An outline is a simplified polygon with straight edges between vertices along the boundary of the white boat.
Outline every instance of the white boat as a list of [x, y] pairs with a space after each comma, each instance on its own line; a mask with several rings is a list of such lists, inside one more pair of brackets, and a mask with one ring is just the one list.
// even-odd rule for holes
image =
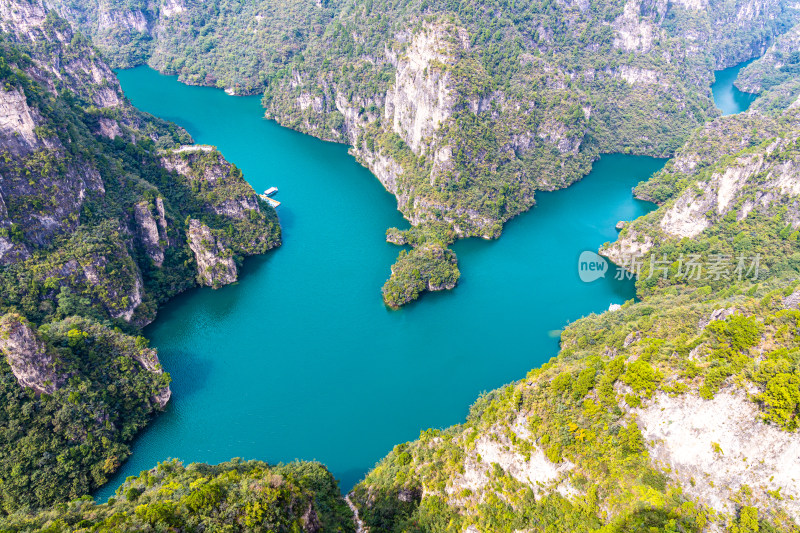
[[265, 197], [266, 196], [271, 196], [279, 191], [277, 187], [270, 187], [263, 193]]

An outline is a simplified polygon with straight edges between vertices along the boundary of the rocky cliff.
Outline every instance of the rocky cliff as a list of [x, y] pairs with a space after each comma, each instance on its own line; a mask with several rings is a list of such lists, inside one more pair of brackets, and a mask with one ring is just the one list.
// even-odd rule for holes
[[195, 219], [190, 219], [188, 233], [189, 245], [193, 252], [197, 263], [197, 280], [202, 285], [217, 287], [236, 281], [238, 273], [237, 267], [231, 256], [231, 252], [222, 245], [207, 226]]
[[795, 25], [791, 30], [778, 37], [762, 56], [741, 71], [735, 83], [740, 90], [753, 93], [760, 93], [765, 90], [781, 84], [796, 77], [800, 71], [800, 53], [798, 53], [798, 45], [800, 45], [800, 26]]
[[796, 283], [780, 283], [743, 294], [735, 289], [716, 295], [697, 290], [661, 296], [576, 322], [562, 332], [560, 355], [522, 380], [485, 395], [474, 404], [466, 423], [444, 430], [426, 430], [417, 441], [398, 445], [351, 494], [369, 531], [431, 530], [476, 532], [519, 531], [794, 531], [800, 514], [797, 504], [798, 400], [795, 336], [780, 333], [799, 316], [797, 307], [788, 307], [784, 297], [796, 291]]
[[5, 355], [14, 375], [21, 386], [30, 388], [39, 393], [52, 394], [63, 384], [67, 376], [58, 367], [52, 355], [48, 353], [44, 345], [36, 336], [29, 324], [20, 315], [5, 315], [0, 320], [0, 353]]
[[[352, 154], [372, 171], [398, 200], [398, 209], [416, 226], [446, 221], [459, 237], [496, 238], [505, 221], [534, 205], [534, 191], [563, 188], [586, 174], [599, 153], [620, 151], [660, 156], [672, 155], [696, 126], [716, 114], [708, 89], [714, 70], [763, 53], [774, 37], [787, 31], [799, 19], [797, 7], [773, 0], [741, 0], [734, 2], [573, 2], [473, 5], [400, 6], [385, 2], [288, 3], [278, 11], [260, 3], [241, 5], [218, 0], [207, 5], [144, 12], [147, 25], [127, 19], [113, 25], [149, 34], [148, 45], [120, 34], [116, 48], [138, 47], [153, 67], [179, 75], [183, 81], [225, 87], [235, 94], [263, 91], [267, 118], [322, 138], [352, 144]], [[77, 5], [55, 2], [62, 13], [83, 27], [101, 45], [105, 42], [91, 22], [105, 9], [101, 1], [85, 0]], [[132, 17], [141, 20], [133, 5], [129, 8]], [[277, 30], [290, 27], [288, 38]]]
[[[779, 90], [767, 91], [750, 112], [716, 119], [697, 129], [661, 172], [635, 189], [637, 196], [660, 204], [653, 212], [623, 225], [619, 239], [601, 252], [637, 277], [638, 300], [572, 323], [561, 332], [559, 355], [519, 381], [479, 397], [464, 424], [445, 429], [423, 431], [417, 441], [397, 445], [350, 494], [368, 531], [454, 531], [474, 533], [501, 531], [767, 531], [794, 532], [800, 522], [797, 457], [800, 452], [800, 369], [795, 322], [800, 316], [798, 283], [800, 116], [792, 103], [800, 90], [790, 81]], [[399, 245], [416, 238], [415, 232], [390, 232], [388, 238]]]
[[[661, 204], [657, 210], [625, 226], [619, 239], [601, 252], [619, 265], [630, 266], [634, 258], [647, 262], [653, 255], [672, 272], [677, 273], [690, 256], [710, 261], [722, 256], [738, 262], [746, 257], [750, 263], [757, 254], [760, 272], [772, 275], [783, 269], [787, 257], [792, 256], [800, 223], [800, 155], [797, 151], [797, 141], [800, 134], [800, 118], [797, 108], [768, 113], [758, 109], [739, 115], [719, 118], [698, 130], [684, 148], [652, 179], [635, 189], [641, 198], [657, 201]], [[651, 264], [639, 264], [647, 279], [639, 283], [640, 290], [655, 290], [663, 283], [653, 274]], [[684, 274], [683, 283], [703, 283], [709, 280], [694, 280]], [[730, 277], [735, 263], [726, 274]]]
[[[40, 2], [4, 0], [0, 5], [0, 235], [0, 351], [5, 356], [0, 369], [0, 390], [8, 421], [0, 431], [0, 504], [6, 512], [24, 506], [39, 506], [80, 496], [101, 485], [129, 454], [128, 443], [156, 411], [164, 408], [170, 396], [169, 377], [160, 367], [157, 355], [137, 333], [154, 318], [159, 303], [196, 284], [196, 272], [207, 256], [194, 256], [191, 239], [195, 222], [216, 239], [232, 277], [214, 276], [213, 285], [235, 280], [236, 262], [281, 243], [276, 211], [260, 201], [238, 170], [215, 151], [183, 146], [192, 141], [180, 128], [135, 110], [123, 96], [116, 78], [90, 43]], [[170, 166], [173, 156], [181, 169]]]

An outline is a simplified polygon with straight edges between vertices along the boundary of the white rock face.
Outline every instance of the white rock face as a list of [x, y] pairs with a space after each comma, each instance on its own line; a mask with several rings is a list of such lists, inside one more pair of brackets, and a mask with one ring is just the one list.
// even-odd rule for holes
[[322, 97], [318, 96], [313, 96], [309, 93], [304, 92], [298, 96], [297, 101], [299, 106], [301, 110], [306, 110], [310, 108], [317, 113], [321, 113], [323, 110], [323, 101]]
[[64, 46], [55, 46], [41, 47], [32, 59], [38, 69], [26, 69], [27, 73], [39, 81], [57, 95], [65, 88], [101, 107], [114, 107], [121, 103], [121, 90], [117, 80], [112, 71], [91, 48], [85, 46], [82, 50], [72, 49], [70, 54], [65, 53], [73, 40], [72, 30], [54, 32], [55, 38], [44, 29], [47, 11], [42, 0], [0, 0], [0, 30], [9, 34], [21, 42], [37, 45], [46, 41]]
[[140, 239], [151, 260], [160, 268], [163, 264], [166, 245], [168, 238], [166, 232], [166, 222], [162, 198], [158, 198], [156, 202], [156, 216], [154, 216], [146, 202], [140, 202], [134, 206], [134, 216], [139, 232]]
[[617, 265], [624, 266], [633, 258], [637, 258], [646, 255], [654, 244], [652, 238], [646, 234], [639, 235], [633, 228], [629, 228], [625, 236], [621, 236], [610, 248], [600, 251], [601, 255], [607, 257]]
[[40, 143], [34, 129], [37, 125], [34, 112], [28, 105], [24, 94], [15, 88], [9, 91], [4, 88], [0, 87], [0, 137], [3, 141], [3, 145], [8, 147], [12, 152], [18, 155], [25, 153], [38, 147]]
[[629, 84], [634, 85], [651, 85], [659, 83], [658, 73], [656, 71], [648, 69], [643, 69], [626, 65], [622, 65], [618, 70], [618, 75]]
[[144, 13], [140, 10], [121, 10], [109, 9], [109, 6], [101, 4], [98, 14], [98, 25], [99, 29], [104, 30], [122, 28], [136, 31], [142, 33], [149, 33], [149, 25]]
[[[521, 454], [500, 426], [492, 430], [484, 432], [476, 439], [474, 449], [469, 452], [464, 462], [464, 473], [454, 476], [446, 488], [447, 494], [452, 498], [458, 498], [461, 490], [469, 489], [479, 498], [482, 491], [487, 490], [491, 482], [490, 474], [495, 463], [517, 481], [530, 486], [535, 492], [540, 493], [546, 488], [554, 488], [564, 496], [574, 495], [574, 490], [566, 483], [561, 483], [574, 465], [568, 461], [557, 464], [552, 463], [538, 447], [534, 445], [529, 458]], [[521, 439], [530, 440], [531, 436], [525, 425], [527, 420], [520, 416], [510, 428]]]
[[197, 276], [198, 282], [202, 285], [217, 287], [237, 281], [238, 269], [230, 253], [215, 237], [208, 226], [195, 219], [190, 219], [188, 233], [189, 245], [195, 256], [197, 263], [198, 272]]
[[[162, 155], [161, 160], [162, 166], [169, 171], [175, 171], [184, 176], [191, 179], [202, 179], [212, 186], [216, 185], [218, 181], [226, 175], [230, 165], [226, 161], [223, 166], [221, 155], [219, 159], [221, 165], [207, 165], [203, 170], [202, 175], [195, 175], [191, 165], [192, 159], [191, 154], [214, 151], [214, 147], [206, 145], [184, 145], [177, 149], [171, 150]], [[180, 157], [178, 154], [189, 154], [189, 158]]]
[[706, 9], [708, 6], [708, 0], [674, 0], [674, 3], [684, 8], [689, 10], [700, 11]]
[[[723, 216], [734, 208], [738, 199], [747, 187], [755, 182], [755, 177], [759, 176], [757, 186], [762, 192], [756, 196], [758, 204], [767, 205], [781, 195], [796, 197], [800, 195], [800, 169], [796, 163], [789, 161], [774, 165], [765, 162], [762, 154], [741, 156], [721, 173], [715, 173], [708, 182], [697, 182], [696, 188], [685, 191], [665, 213], [660, 223], [661, 228], [667, 233], [676, 237], [694, 237], [711, 225], [711, 216]], [[741, 212], [736, 215], [739, 220], [744, 219], [756, 205], [751, 199], [743, 204]]]
[[46, 12], [44, 6], [37, 2], [17, 2], [10, 0], [0, 0], [0, 29], [6, 32], [26, 37], [30, 40], [36, 40], [37, 34], [36, 30], [44, 23], [46, 16]]
[[653, 25], [649, 20], [643, 19], [640, 15], [640, 1], [634, 0], [628, 0], [625, 6], [623, 14], [616, 19], [613, 24], [615, 31], [614, 46], [629, 51], [637, 51], [645, 52], [651, 49], [653, 44], [655, 29]]
[[413, 36], [404, 55], [397, 58], [395, 84], [386, 95], [385, 104], [385, 114], [392, 120], [393, 131], [402, 137], [415, 153], [419, 154], [423, 140], [432, 136], [442, 122], [451, 116], [454, 102], [454, 92], [451, 86], [451, 76], [445, 67], [453, 63], [454, 50], [461, 42], [453, 37], [453, 32], [441, 25], [427, 24]]
[[172, 17], [174, 15], [179, 14], [185, 11], [185, 3], [181, 0], [165, 0], [161, 7], [160, 15], [166, 18]]
[[38, 339], [33, 329], [20, 317], [13, 315], [7, 315], [0, 320], [0, 352], [5, 355], [13, 373], [21, 386], [31, 388], [38, 393], [52, 394], [63, 384], [64, 379], [56, 369], [56, 363], [52, 356], [47, 352], [44, 343]]
[[[690, 394], [684, 394], [674, 398], [662, 393], [657, 394], [650, 406], [635, 410], [638, 416], [637, 422], [648, 445], [650, 454], [656, 464], [670, 467], [688, 496], [719, 511], [730, 513], [735, 512], [735, 504], [730, 498], [744, 485], [749, 486], [761, 507], [785, 509], [795, 520], [800, 520], [800, 434], [785, 432], [760, 420], [757, 406], [748, 400], [743, 392], [724, 390], [708, 401]], [[779, 490], [783, 501], [779, 501], [765, 492]], [[720, 448], [715, 451], [715, 442]]]
[[105, 118], [100, 118], [98, 121], [100, 134], [111, 139], [115, 139], [117, 136], [121, 135], [121, 130], [119, 124], [116, 120]]
[[661, 228], [671, 235], [678, 237], [693, 237], [701, 233], [711, 225], [711, 221], [706, 218], [706, 214], [710, 206], [707, 200], [703, 196], [697, 197], [690, 192], [686, 192], [666, 213], [660, 223]]

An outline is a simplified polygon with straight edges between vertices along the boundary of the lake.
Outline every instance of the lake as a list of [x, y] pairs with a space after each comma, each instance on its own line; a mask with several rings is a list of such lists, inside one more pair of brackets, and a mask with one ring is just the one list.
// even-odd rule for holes
[[417, 438], [421, 430], [460, 423], [479, 394], [520, 378], [558, 353], [558, 332], [570, 321], [634, 297], [633, 283], [614, 280], [612, 274], [588, 284], [579, 281], [577, 256], [616, 238], [615, 222], [640, 217], [655, 206], [633, 199], [630, 188], [662, 167], [664, 160], [622, 155], [603, 155], [586, 178], [565, 190], [537, 194], [537, 207], [509, 222], [497, 241], [467, 240], [454, 244], [463, 276], [456, 290], [430, 294], [396, 312], [383, 305], [380, 290], [400, 249], [384, 241], [386, 228], [408, 226], [396, 208], [396, 201], [373, 176], [350, 157], [345, 146], [320, 141], [263, 120], [259, 97], [232, 97], [217, 89], [183, 85], [146, 67], [117, 72], [125, 92], [136, 107], [184, 126], [198, 143], [216, 145], [258, 191], [277, 185], [284, 246], [261, 257], [246, 259], [238, 284], [215, 290], [204, 288], [187, 291], [167, 304], [145, 332], [172, 378], [173, 397], [165, 410], [135, 439], [132, 456], [95, 496], [105, 500], [124, 479], [169, 458], [215, 463], [238, 457], [274, 463], [298, 459], [323, 461], [348, 491], [393, 445]]

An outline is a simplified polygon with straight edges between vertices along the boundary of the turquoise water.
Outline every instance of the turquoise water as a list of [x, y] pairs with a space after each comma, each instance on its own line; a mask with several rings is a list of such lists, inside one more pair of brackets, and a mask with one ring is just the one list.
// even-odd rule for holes
[[727, 115], [739, 113], [745, 111], [756, 98], [757, 94], [742, 92], [733, 85], [741, 69], [753, 62], [755, 58], [723, 70], [715, 72], [715, 81], [711, 88], [716, 106], [722, 111], [723, 115]]
[[145, 333], [159, 350], [162, 363], [173, 378], [173, 396], [165, 411], [135, 440], [132, 457], [97, 496], [107, 498], [126, 477], [174, 456], [184, 461], [220, 462], [237, 456], [274, 462], [304, 459], [323, 461], [348, 489], [396, 444], [416, 438], [426, 428], [448, 426], [462, 421], [479, 393], [520, 378], [558, 353], [557, 332], [569, 321], [634, 297], [632, 284], [605, 279], [583, 284], [577, 276], [577, 255], [616, 238], [615, 223], [645, 214], [652, 206], [634, 199], [630, 188], [660, 168], [664, 160], [620, 155], [604, 156], [585, 179], [566, 190], [538, 194], [538, 207], [510, 222], [498, 241], [467, 240], [455, 244], [463, 279], [454, 291], [431, 294], [397, 312], [386, 309], [379, 292], [399, 249], [383, 241], [387, 227], [406, 226], [391, 195], [339, 145], [321, 142], [262, 119], [259, 98], [230, 97], [218, 89], [186, 86], [145, 67], [118, 72], [124, 91], [137, 107], [184, 126], [198, 143], [214, 144], [240, 168], [257, 191], [277, 185], [284, 244], [280, 249], [246, 261], [238, 284], [217, 290], [189, 290], [166, 305]]

